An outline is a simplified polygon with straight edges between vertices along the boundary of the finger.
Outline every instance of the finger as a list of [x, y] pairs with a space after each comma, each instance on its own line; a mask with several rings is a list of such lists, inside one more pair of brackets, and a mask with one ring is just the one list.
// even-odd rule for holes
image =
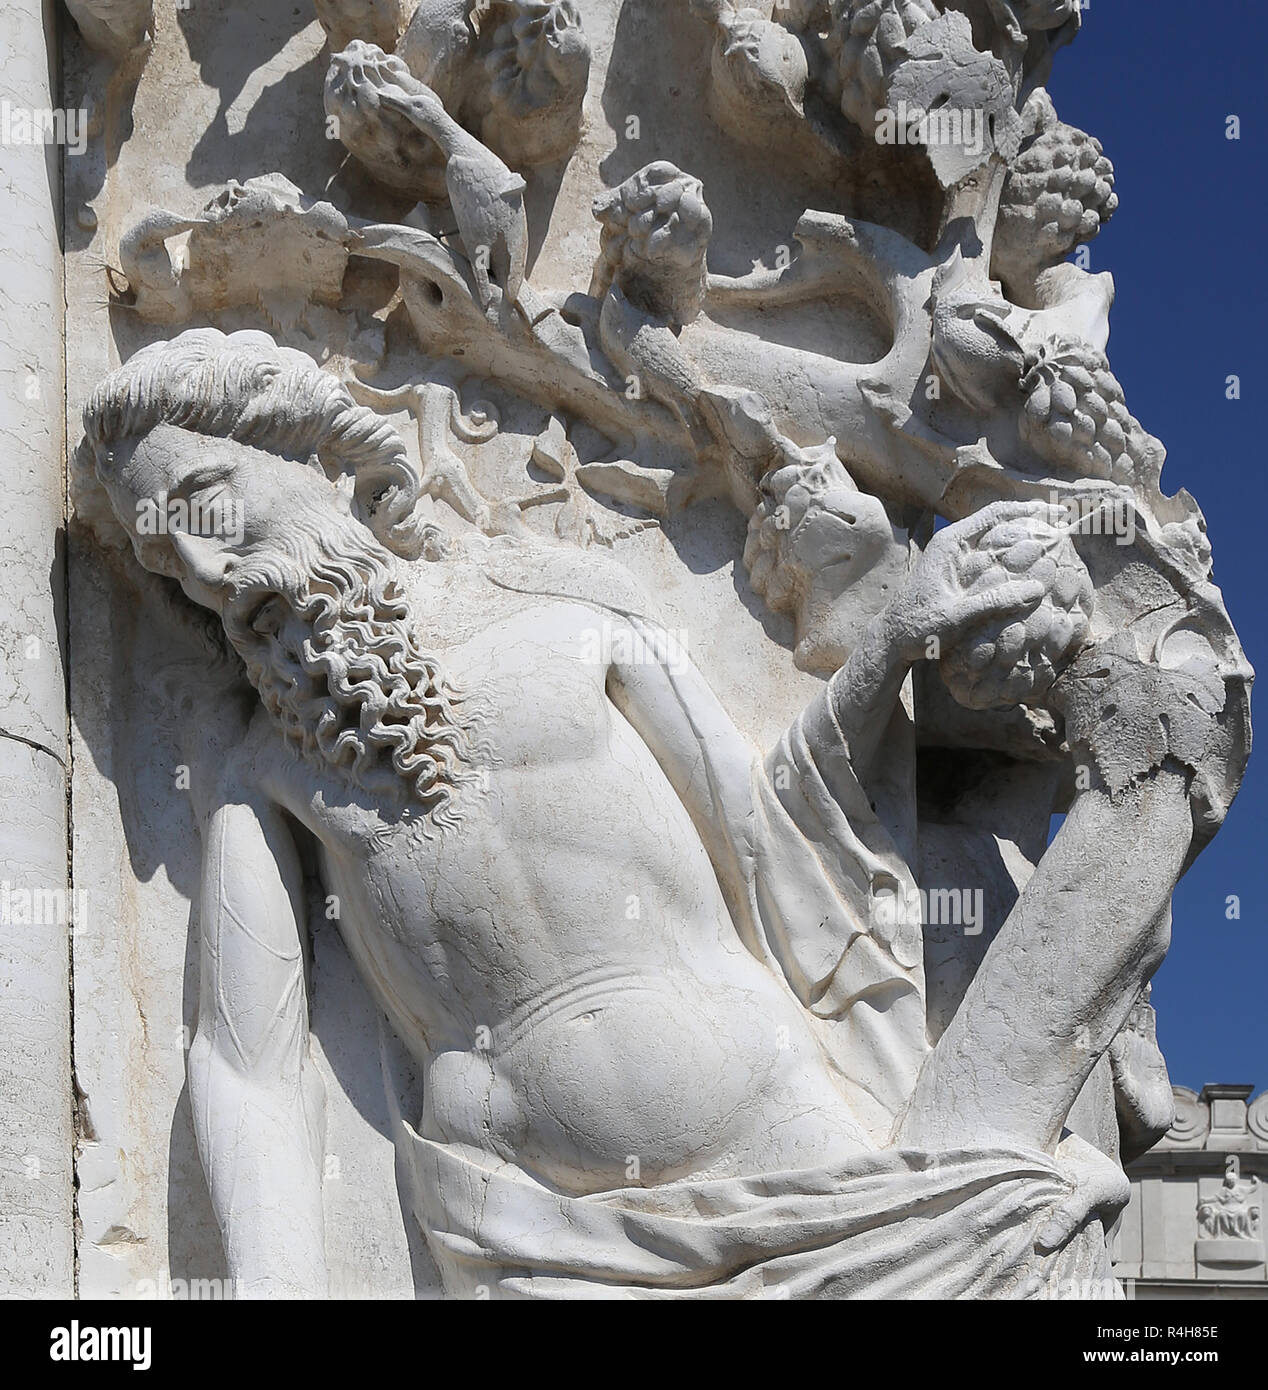
[[1112, 1210], [1125, 1204], [1120, 1183], [1099, 1173], [1082, 1181], [1074, 1193], [1061, 1202], [1037, 1234], [1035, 1241], [1036, 1252], [1042, 1254], [1052, 1253], [1064, 1247], [1079, 1229], [1100, 1212]]
[[1048, 501], [1040, 499], [1007, 499], [994, 502], [947, 528], [946, 531], [964, 539], [976, 536], [1002, 522], [1028, 516], [1040, 517], [1051, 522], [1064, 514], [1062, 509]]
[[971, 623], [983, 619], [1011, 616], [1032, 610], [1042, 602], [1047, 592], [1045, 585], [1036, 580], [1016, 580], [968, 597], [966, 604], [967, 620]]
[[1126, 1206], [1130, 1196], [1130, 1184], [1122, 1169], [1105, 1155], [1074, 1135], [1066, 1135], [1058, 1149], [1058, 1164], [1074, 1188], [1056, 1207], [1035, 1238], [1035, 1250], [1042, 1255], [1060, 1250], [1093, 1216], [1099, 1215], [1107, 1228], [1116, 1213]]

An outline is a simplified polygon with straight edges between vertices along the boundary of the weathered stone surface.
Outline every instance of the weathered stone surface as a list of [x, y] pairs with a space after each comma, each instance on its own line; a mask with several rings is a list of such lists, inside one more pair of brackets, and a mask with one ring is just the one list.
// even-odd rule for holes
[[[73, 925], [80, 1293], [134, 1298], [192, 1280], [245, 1296], [1113, 1297], [1107, 1233], [1129, 1194], [1122, 1168], [1176, 1118], [1147, 990], [1167, 947], [1174, 882], [1223, 820], [1249, 754], [1249, 669], [1222, 604], [1197, 503], [1163, 492], [1163, 447], [1134, 416], [1105, 355], [1114, 284], [1063, 260], [1114, 212], [1113, 171], [1093, 138], [1060, 121], [1043, 85], [1054, 56], [1079, 30], [1078, 5], [875, 0], [737, 8], [721, 0], [327, 3], [159, 13], [117, 67], [66, 46], [66, 68], [101, 111], [84, 157], [67, 161], [67, 413], [72, 435], [72, 867], [93, 908]], [[1205, 1241], [1236, 1239], [1237, 1177], [1203, 1196]], [[1215, 1095], [1180, 1105], [1178, 1146], [1225, 1126]]]
[[64, 440], [63, 305], [56, 148], [33, 136], [39, 121], [52, 117], [55, 99], [45, 41], [55, 33], [52, 7], [26, 0], [7, 7], [0, 46], [0, 88], [5, 93], [4, 216], [0, 220], [0, 432], [6, 463], [6, 515], [0, 554], [4, 575], [4, 611], [0, 629], [0, 1296], [66, 1296], [73, 1291], [70, 1032], [66, 902], [67, 882], [66, 803], [67, 733], [64, 657]]

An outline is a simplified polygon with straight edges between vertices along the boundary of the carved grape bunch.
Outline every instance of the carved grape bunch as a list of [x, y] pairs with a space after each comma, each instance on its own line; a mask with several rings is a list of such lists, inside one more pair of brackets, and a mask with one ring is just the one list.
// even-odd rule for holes
[[1060, 121], [1047, 94], [1041, 90], [1032, 97], [1023, 118], [1030, 129], [1029, 138], [1009, 169], [1002, 195], [996, 235], [996, 258], [1005, 276], [1020, 280], [1064, 259], [1074, 248], [1095, 238], [1119, 206], [1113, 163], [1105, 155], [1100, 141], [1083, 131]]
[[323, 94], [327, 118], [335, 123], [339, 139], [376, 178], [417, 198], [441, 198], [445, 191], [445, 160], [437, 145], [404, 114], [402, 107], [411, 101], [442, 117], [445, 109], [431, 90], [415, 80], [402, 60], [360, 40], [353, 40], [346, 48], [332, 56]]
[[1058, 337], [1028, 354], [1020, 386], [1025, 397], [1021, 423], [1022, 440], [1059, 473], [1137, 486], [1149, 471], [1157, 445], [1128, 410], [1122, 387], [1109, 368], [1107, 357], [1083, 341]]
[[875, 113], [886, 106], [888, 81], [895, 67], [906, 57], [903, 46], [914, 31], [937, 17], [938, 11], [929, 0], [836, 0], [832, 8], [832, 26], [824, 44], [833, 62], [840, 89], [840, 106], [844, 115], [865, 131], [872, 131]]
[[602, 227], [599, 258], [596, 263], [590, 293], [598, 299], [615, 283], [631, 301], [647, 312], [675, 325], [692, 321], [703, 304], [706, 269], [705, 259], [713, 224], [700, 181], [665, 161], [657, 161], [637, 171], [622, 183], [594, 200], [592, 212]]
[[1065, 530], [1035, 516], [1003, 520], [987, 531], [965, 560], [960, 580], [966, 588], [993, 590], [1019, 578], [1038, 580], [1045, 585], [1046, 595], [1027, 617], [988, 621], [967, 633], [943, 659], [939, 669], [950, 693], [964, 707], [980, 710], [1041, 703], [1062, 670], [1088, 637], [1093, 600], [1092, 580]]
[[480, 110], [480, 138], [515, 168], [526, 169], [566, 158], [576, 146], [582, 122], [582, 110], [592, 58], [579, 11], [571, 0], [519, 0], [496, 12], [507, 17], [494, 29], [483, 59], [488, 93], [482, 100], [475, 96], [463, 113], [472, 123]]

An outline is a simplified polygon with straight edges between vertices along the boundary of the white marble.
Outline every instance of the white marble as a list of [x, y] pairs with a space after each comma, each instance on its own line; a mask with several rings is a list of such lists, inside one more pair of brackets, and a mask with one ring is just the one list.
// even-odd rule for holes
[[68, 751], [64, 665], [63, 307], [56, 146], [19, 138], [21, 116], [30, 121], [54, 111], [45, 37], [55, 32], [53, 7], [21, 0], [6, 9], [0, 48], [0, 91], [4, 91], [7, 147], [3, 150], [5, 197], [0, 227], [0, 429], [7, 465], [7, 504], [3, 548], [5, 620], [0, 626], [0, 990], [0, 1297], [65, 1296], [73, 1292], [72, 1155], [67, 887], [66, 782]]
[[193, 1279], [240, 1296], [1113, 1297], [1107, 1233], [1129, 1195], [1120, 1161], [1146, 1150], [1175, 1118], [1148, 990], [1169, 941], [1171, 888], [1235, 796], [1249, 747], [1249, 669], [1222, 604], [1197, 503], [1162, 490], [1163, 445], [1134, 416], [1106, 355], [1114, 281], [1066, 261], [1116, 210], [1113, 166], [1095, 139], [1059, 118], [1043, 84], [1080, 26], [1077, 1], [804, 0], [740, 10], [723, 0], [321, 0], [312, 15], [269, 4], [217, 15], [81, 3], [63, 60], [101, 113], [84, 157], [65, 161], [71, 503], [72, 864], [95, 907], [73, 942], [80, 1292], [133, 1298]]

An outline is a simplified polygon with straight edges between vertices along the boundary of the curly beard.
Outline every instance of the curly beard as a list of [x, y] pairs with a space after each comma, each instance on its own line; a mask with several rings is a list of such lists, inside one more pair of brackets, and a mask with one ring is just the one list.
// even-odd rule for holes
[[335, 769], [369, 791], [387, 794], [401, 790], [439, 827], [456, 826], [455, 794], [462, 785], [481, 781], [482, 773], [471, 765], [480, 752], [473, 736], [467, 698], [448, 678], [438, 660], [422, 651], [415, 640], [406, 598], [394, 574], [393, 560], [352, 517], [326, 515], [313, 523], [294, 526], [269, 554], [256, 553], [234, 567], [226, 579], [225, 630], [262, 702], [286, 738], [311, 764]]

